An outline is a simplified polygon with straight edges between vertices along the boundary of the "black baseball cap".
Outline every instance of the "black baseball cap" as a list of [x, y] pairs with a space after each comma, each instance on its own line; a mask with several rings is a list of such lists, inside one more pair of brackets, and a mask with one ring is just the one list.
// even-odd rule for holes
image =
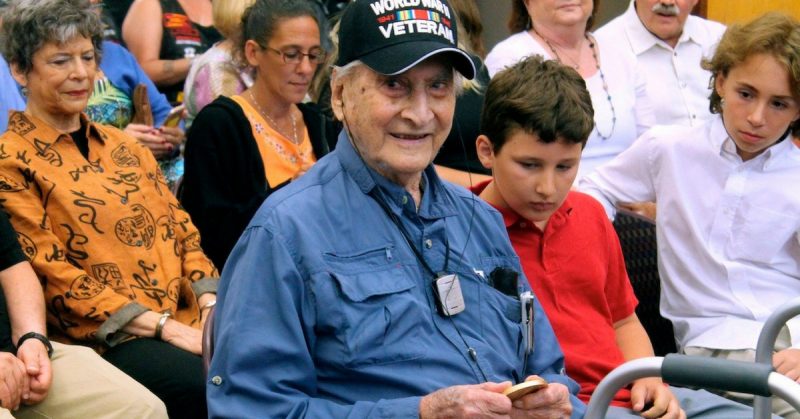
[[339, 33], [339, 53], [336, 65], [342, 66], [359, 59], [376, 72], [387, 75], [395, 75], [406, 71], [429, 57], [439, 54], [447, 54], [454, 68], [466, 78], [471, 79], [476, 75], [475, 65], [469, 54], [458, 47], [455, 11], [449, 5], [446, 0], [355, 0], [346, 7], [341, 18]]

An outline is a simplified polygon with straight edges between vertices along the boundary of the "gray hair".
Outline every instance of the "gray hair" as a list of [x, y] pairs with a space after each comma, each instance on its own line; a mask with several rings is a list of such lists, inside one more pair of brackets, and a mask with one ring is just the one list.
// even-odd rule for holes
[[94, 47], [98, 64], [100, 59], [102, 39], [102, 24], [100, 18], [92, 9], [88, 0], [11, 0], [2, 11], [2, 27], [0, 31], [0, 48], [4, 57], [8, 63], [16, 65], [21, 72], [28, 73], [32, 68], [33, 55], [46, 44], [52, 42], [63, 44], [81, 36], [90, 39]]
[[[339, 79], [351, 76], [357, 68], [365, 68], [374, 71], [368, 66], [360, 60], [354, 60], [342, 66], [333, 66], [334, 71], [331, 77], [331, 81], [334, 82]], [[465, 87], [469, 87], [465, 82], [466, 79], [457, 71], [453, 67], [453, 84], [456, 96], [460, 96]]]

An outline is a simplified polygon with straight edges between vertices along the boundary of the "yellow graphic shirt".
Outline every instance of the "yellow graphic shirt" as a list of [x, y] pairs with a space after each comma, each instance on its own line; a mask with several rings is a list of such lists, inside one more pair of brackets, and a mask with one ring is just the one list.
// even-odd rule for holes
[[51, 337], [64, 342], [88, 344], [100, 350], [131, 337], [118, 330], [144, 311], [171, 312], [180, 323], [199, 327], [198, 295], [216, 290], [218, 272], [201, 250], [199, 233], [168, 188], [150, 151], [116, 128], [92, 123], [82, 114], [82, 126], [86, 127], [89, 146], [88, 159], [84, 157], [69, 135], [59, 133], [41, 120], [21, 112], [13, 112], [9, 118], [8, 131], [0, 137], [0, 200], [18, 234], [19, 241], [43, 284]]

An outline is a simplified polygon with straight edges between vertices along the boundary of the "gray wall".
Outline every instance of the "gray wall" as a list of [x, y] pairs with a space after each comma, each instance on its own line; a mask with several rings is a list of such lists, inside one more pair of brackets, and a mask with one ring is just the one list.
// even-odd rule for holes
[[[479, 8], [484, 29], [483, 37], [487, 52], [498, 42], [509, 36], [507, 26], [507, 22], [511, 7], [511, 0], [475, 0]], [[597, 17], [598, 21], [598, 27], [620, 14], [628, 7], [629, 0], [601, 0]]]

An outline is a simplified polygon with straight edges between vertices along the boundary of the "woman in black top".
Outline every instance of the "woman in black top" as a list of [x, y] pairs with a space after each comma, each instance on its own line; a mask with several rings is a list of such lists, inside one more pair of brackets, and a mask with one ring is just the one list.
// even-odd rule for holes
[[218, 267], [222, 267], [236, 241], [256, 211], [269, 194], [304, 173], [318, 159], [329, 151], [328, 145], [338, 133], [330, 121], [312, 104], [300, 103], [306, 96], [310, 82], [318, 65], [326, 57], [321, 40], [324, 17], [316, 4], [307, 0], [259, 0], [244, 13], [239, 53], [255, 70], [256, 76], [252, 87], [238, 95], [218, 98], [199, 113], [190, 129], [185, 150], [185, 173], [180, 194], [181, 203], [190, 214], [202, 237], [201, 247]]

